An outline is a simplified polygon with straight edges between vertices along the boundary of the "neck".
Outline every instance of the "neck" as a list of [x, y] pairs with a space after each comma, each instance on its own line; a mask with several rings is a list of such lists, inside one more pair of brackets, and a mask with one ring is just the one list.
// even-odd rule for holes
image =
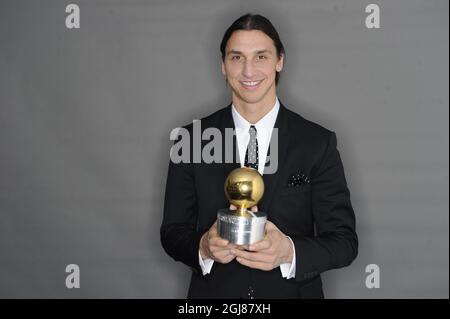
[[273, 94], [267, 94], [262, 100], [255, 103], [248, 103], [237, 97], [233, 91], [232, 102], [236, 109], [242, 117], [250, 123], [253, 124], [257, 123], [260, 120], [272, 109], [276, 101], [276, 95], [274, 91]]

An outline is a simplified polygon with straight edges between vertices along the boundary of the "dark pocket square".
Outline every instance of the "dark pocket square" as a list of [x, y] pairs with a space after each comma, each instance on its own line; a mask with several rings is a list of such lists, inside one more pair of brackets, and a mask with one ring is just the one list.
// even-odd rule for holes
[[304, 174], [300, 172], [298, 173], [292, 174], [289, 178], [288, 182], [287, 187], [301, 187], [299, 186], [310, 184], [310, 178]]

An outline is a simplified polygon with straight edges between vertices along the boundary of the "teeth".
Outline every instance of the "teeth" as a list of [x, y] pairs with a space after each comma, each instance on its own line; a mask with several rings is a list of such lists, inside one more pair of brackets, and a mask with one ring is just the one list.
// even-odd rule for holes
[[257, 86], [255, 85], [259, 84], [260, 81], [255, 81], [247, 82], [243, 81], [242, 83], [247, 86]]

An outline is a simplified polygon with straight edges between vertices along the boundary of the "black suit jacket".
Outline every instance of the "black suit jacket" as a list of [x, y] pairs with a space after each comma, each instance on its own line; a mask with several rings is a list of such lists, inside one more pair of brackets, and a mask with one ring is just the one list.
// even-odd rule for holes
[[[335, 133], [305, 119], [299, 115], [289, 110], [281, 104], [275, 125], [278, 129], [278, 171], [274, 174], [264, 174], [265, 192], [258, 208], [268, 214], [268, 219], [293, 240], [296, 254], [296, 277], [288, 280], [282, 277], [279, 267], [269, 271], [251, 269], [240, 264], [234, 260], [227, 264], [214, 263], [210, 274], [203, 276], [198, 261], [200, 237], [211, 227], [217, 217], [217, 209], [229, 207], [224, 192], [224, 182], [229, 172], [240, 165], [238, 160], [233, 163], [192, 163], [193, 158], [191, 149], [191, 163], [169, 164], [164, 207], [164, 215], [160, 232], [162, 245], [167, 253], [177, 261], [181, 261], [193, 270], [188, 296], [190, 298], [247, 298], [251, 286], [254, 298], [323, 298], [322, 282], [319, 274], [330, 269], [348, 266], [357, 256], [358, 239], [355, 230], [355, 219], [340, 157]], [[225, 128], [234, 128], [230, 105], [201, 120], [201, 130], [211, 127], [220, 129], [225, 137]], [[296, 173], [303, 174], [310, 179], [310, 183], [295, 187], [288, 187], [289, 178]], [[194, 133], [192, 124], [186, 126], [192, 139]], [[202, 146], [209, 142], [203, 141]]]

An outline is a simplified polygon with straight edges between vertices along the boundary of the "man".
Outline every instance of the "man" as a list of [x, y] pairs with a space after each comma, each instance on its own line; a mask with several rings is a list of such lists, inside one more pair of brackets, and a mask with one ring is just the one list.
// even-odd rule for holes
[[[340, 157], [336, 147], [337, 142], [335, 133], [307, 120], [283, 106], [276, 96], [276, 87], [285, 57], [284, 48], [277, 32], [269, 20], [259, 15], [246, 14], [234, 22], [225, 33], [221, 44], [222, 62], [222, 71], [231, 89], [232, 104], [201, 120], [202, 129], [217, 128], [225, 135], [225, 128], [234, 128], [239, 157], [237, 163], [170, 163], [166, 188], [164, 216], [161, 228], [161, 243], [169, 255], [193, 269], [188, 298], [324, 298], [320, 273], [331, 269], [347, 266], [356, 258], [358, 242], [355, 230], [355, 219]], [[216, 222], [218, 208], [228, 207], [223, 188], [224, 182], [231, 169], [245, 165], [256, 169], [263, 175], [266, 192], [258, 206], [251, 209], [256, 212], [260, 210], [268, 214], [264, 240], [245, 247], [237, 246], [218, 236]], [[265, 174], [272, 132], [275, 127], [278, 131], [278, 153], [269, 156], [278, 155], [278, 168], [274, 174]], [[194, 133], [192, 124], [185, 127], [190, 133]]]

